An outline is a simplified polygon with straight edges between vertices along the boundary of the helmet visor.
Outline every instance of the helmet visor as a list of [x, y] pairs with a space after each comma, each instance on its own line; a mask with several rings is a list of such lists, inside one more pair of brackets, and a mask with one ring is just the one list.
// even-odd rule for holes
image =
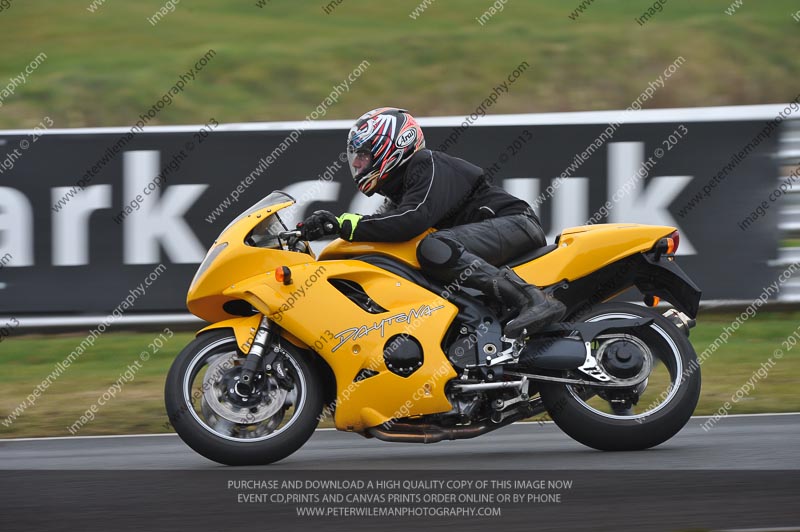
[[347, 157], [350, 170], [353, 177], [355, 177], [359, 174], [371, 168], [373, 161], [372, 153], [367, 149], [363, 149], [355, 150], [348, 147]]

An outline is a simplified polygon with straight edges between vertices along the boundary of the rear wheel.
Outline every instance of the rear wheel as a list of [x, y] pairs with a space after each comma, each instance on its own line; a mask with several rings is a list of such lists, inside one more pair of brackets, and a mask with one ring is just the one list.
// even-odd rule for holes
[[[650, 326], [599, 336], [592, 346], [606, 372], [619, 382], [629, 381], [642, 381], [628, 388], [616, 389], [545, 382], [540, 385], [542, 399], [553, 421], [569, 436], [583, 444], [600, 450], [617, 451], [643, 449], [658, 445], [675, 435], [688, 421], [695, 409], [700, 393], [700, 371], [695, 352], [687, 337], [671, 321], [652, 309], [626, 303], [606, 303], [596, 307], [582, 317], [582, 321], [592, 322], [614, 319], [654, 318]], [[586, 375], [576, 371], [568, 373], [566, 377], [587, 379]], [[633, 358], [640, 363], [632, 364]]]
[[228, 330], [216, 330], [201, 335], [184, 348], [173, 363], [167, 378], [165, 388], [165, 401], [169, 419], [182, 440], [201, 455], [217, 462], [229, 465], [244, 465], [267, 464], [283, 459], [301, 447], [312, 435], [317, 425], [323, 402], [322, 387], [317, 369], [307, 359], [307, 354], [287, 344], [281, 357], [285, 371], [283, 376], [265, 374], [259, 383], [258, 391], [245, 397], [236, 392], [236, 386], [246, 357], [239, 349], [234, 335]]

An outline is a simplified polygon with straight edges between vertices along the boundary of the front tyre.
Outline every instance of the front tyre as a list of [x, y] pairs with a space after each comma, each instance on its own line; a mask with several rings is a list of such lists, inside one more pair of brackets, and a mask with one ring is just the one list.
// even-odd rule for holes
[[[687, 337], [671, 321], [652, 309], [627, 303], [605, 303], [597, 306], [581, 317], [581, 321], [592, 322], [611, 319], [653, 318], [653, 322], [647, 327], [625, 332], [626, 337], [619, 336], [619, 342], [641, 346], [650, 360], [650, 371], [647, 379], [637, 386], [613, 391], [605, 388], [545, 382], [540, 387], [542, 399], [553, 421], [567, 434], [580, 443], [599, 450], [614, 451], [640, 450], [658, 445], [669, 439], [685, 426], [695, 409], [700, 395], [700, 371], [695, 352]], [[572, 378], [587, 378], [577, 371], [564, 376]]]
[[202, 334], [185, 347], [172, 364], [165, 385], [165, 404], [170, 421], [181, 439], [195, 451], [209, 459], [227, 465], [253, 465], [268, 464], [282, 459], [299, 449], [311, 436], [316, 428], [323, 405], [322, 386], [318, 372], [307, 358], [307, 354], [288, 344], [284, 346], [283, 361], [285, 376], [265, 375], [259, 393], [246, 397], [239, 396], [233, 391], [246, 356], [238, 348], [235, 337], [230, 330], [216, 330]]

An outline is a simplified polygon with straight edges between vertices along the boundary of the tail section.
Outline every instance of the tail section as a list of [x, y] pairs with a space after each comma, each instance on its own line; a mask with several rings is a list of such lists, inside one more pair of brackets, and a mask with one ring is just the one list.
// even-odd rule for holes
[[660, 238], [667, 236], [675, 231], [674, 227], [633, 224], [599, 224], [565, 229], [561, 234], [558, 243], [558, 248], [512, 268], [527, 282], [540, 286], [549, 286], [564, 280], [569, 281], [583, 277], [601, 268], [628, 256], [650, 250]]

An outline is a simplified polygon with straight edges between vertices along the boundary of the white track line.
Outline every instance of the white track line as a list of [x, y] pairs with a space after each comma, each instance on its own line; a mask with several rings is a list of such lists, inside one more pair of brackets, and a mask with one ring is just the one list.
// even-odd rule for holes
[[[633, 111], [619, 110], [485, 115], [470, 125], [479, 127], [492, 126], [549, 125], [629, 123], [671, 123], [705, 121], [723, 122], [730, 121], [762, 121], [774, 119], [786, 104], [727, 106], [656, 109]], [[309, 121], [230, 123], [220, 124], [214, 133], [251, 131], [270, 132], [283, 132], [295, 130], [348, 130], [354, 120], [319, 120]], [[39, 132], [26, 129], [0, 130], [0, 136], [19, 135], [72, 135], [121, 134], [130, 132], [133, 128], [129, 125], [116, 127], [69, 128], [53, 128]], [[433, 117], [416, 117], [422, 127], [450, 127], [462, 125], [467, 116], [437, 116]], [[197, 131], [203, 124], [173, 126], [144, 126], [142, 132], [158, 134], [171, 133], [189, 133]]]
[[[724, 416], [729, 418], [734, 417], [747, 417], [770, 416], [781, 416], [796, 415], [800, 415], [800, 412], [787, 412], [785, 413], [762, 413], [740, 414], [735, 414]], [[699, 415], [697, 416], [692, 416], [692, 418], [696, 418], [700, 419], [711, 418], [715, 415]]]
[[800, 526], [796, 526], [792, 527], [763, 528], [732, 529], [716, 530], [711, 532], [796, 532], [800, 531]]
[[[48, 441], [55, 440], [103, 439], [128, 438], [157, 437], [178, 436], [174, 433], [161, 433], [157, 434], [141, 434], [119, 435], [74, 436], [46, 437], [20, 438], [8, 438], [4, 439], [0, 438], [0, 445], [4, 442]], [[728, 418], [749, 417], [780, 416], [800, 415], [800, 412], [790, 412], [786, 413], [768, 413], [746, 414], [735, 414], [724, 416]], [[529, 424], [554, 423], [551, 421], [527, 421], [525, 422], [517, 422], [512, 425]], [[331, 428], [318, 428], [314, 431], [336, 431], [339, 429]], [[692, 416], [692, 418], [701, 419], [710, 418], [714, 416]]]

